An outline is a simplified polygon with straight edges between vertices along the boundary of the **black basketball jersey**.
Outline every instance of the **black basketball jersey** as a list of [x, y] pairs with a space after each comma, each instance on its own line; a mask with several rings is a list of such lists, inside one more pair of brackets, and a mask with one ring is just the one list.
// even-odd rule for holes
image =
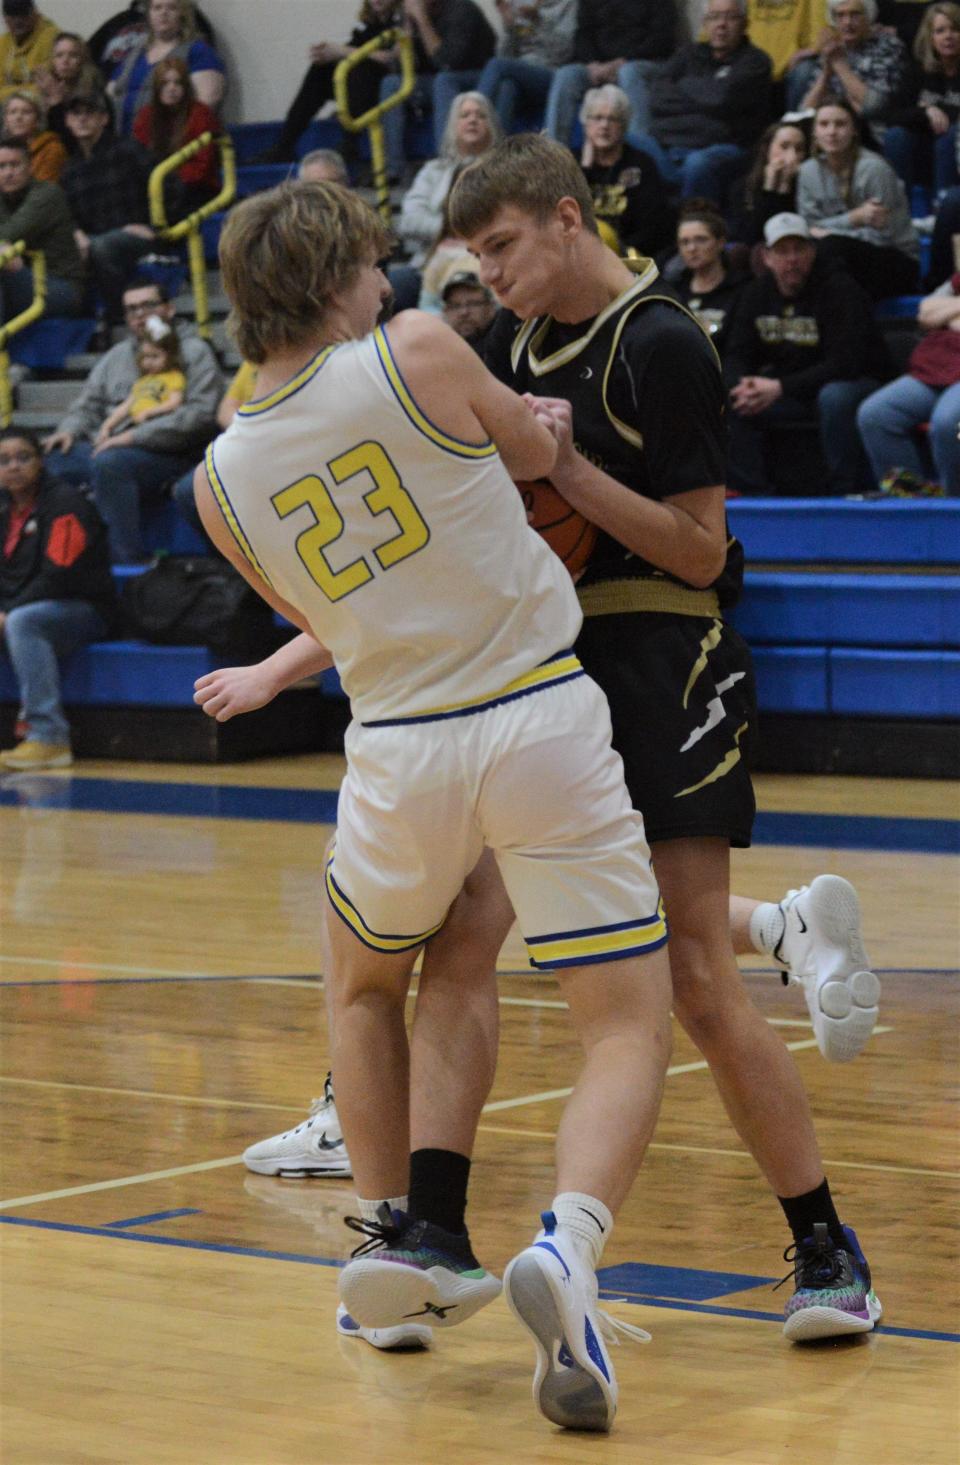
[[[638, 278], [595, 318], [568, 326], [545, 316], [524, 322], [502, 309], [483, 344], [485, 360], [492, 373], [519, 392], [567, 399], [572, 404], [574, 444], [588, 460], [625, 486], [654, 500], [726, 482], [726, 460], [722, 386], [718, 358], [703, 330], [680, 303], [662, 292], [656, 266], [649, 260], [630, 262]], [[613, 579], [642, 578], [678, 580], [601, 532], [580, 586]], [[739, 542], [728, 535], [727, 565], [713, 585], [722, 607], [735, 604], [742, 583], [743, 557]]]

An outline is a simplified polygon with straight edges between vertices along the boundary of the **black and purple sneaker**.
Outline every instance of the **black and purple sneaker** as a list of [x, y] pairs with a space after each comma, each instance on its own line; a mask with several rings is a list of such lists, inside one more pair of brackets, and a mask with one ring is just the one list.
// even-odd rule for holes
[[841, 1335], [872, 1331], [882, 1314], [881, 1303], [872, 1288], [870, 1269], [852, 1227], [842, 1226], [847, 1246], [840, 1246], [831, 1237], [826, 1223], [816, 1223], [813, 1236], [784, 1252], [784, 1260], [793, 1261], [796, 1289], [785, 1309], [784, 1335], [794, 1341], [803, 1342]]

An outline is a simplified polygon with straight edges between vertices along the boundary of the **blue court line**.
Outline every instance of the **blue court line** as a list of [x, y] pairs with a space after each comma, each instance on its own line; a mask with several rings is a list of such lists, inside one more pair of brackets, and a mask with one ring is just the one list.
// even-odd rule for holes
[[122, 1229], [136, 1226], [153, 1224], [157, 1222], [187, 1215], [201, 1214], [202, 1212], [195, 1208], [181, 1208], [152, 1213], [106, 1223], [104, 1229], [113, 1230]]
[[[56, 778], [37, 774], [21, 787], [13, 780], [0, 784], [0, 804], [75, 811], [163, 815], [180, 817], [266, 820], [296, 823], [330, 824], [336, 821], [337, 793], [327, 790], [161, 783], [95, 778]], [[951, 854], [960, 853], [960, 820], [829, 814], [759, 812], [754, 834], [755, 843], [873, 849]]]
[[[36, 988], [61, 986], [162, 984], [166, 983], [241, 982], [245, 981], [268, 982], [300, 981], [314, 983], [319, 987], [323, 981], [320, 974], [239, 974], [235, 975], [203, 974], [188, 974], [158, 977], [142, 976], [118, 977], [76, 977], [41, 979], [20, 979], [0, 980], [0, 988]], [[897, 966], [893, 968], [873, 968], [877, 975], [926, 975], [952, 977], [960, 975], [959, 968], [930, 968]], [[781, 976], [781, 968], [748, 968], [744, 974], [750, 976]], [[529, 977], [535, 974], [531, 968], [519, 969], [498, 969], [497, 976]]]
[[[135, 1242], [335, 1268], [342, 1268], [344, 1261], [305, 1254], [280, 1252], [257, 1248], [135, 1232], [0, 1214], [0, 1223], [37, 1229], [125, 1240]], [[706, 1314], [739, 1317], [747, 1320], [783, 1322], [782, 1313], [770, 1313], [636, 1295], [626, 1300], [641, 1305]], [[885, 1334], [934, 1341], [960, 1343], [960, 1334], [920, 1329], [901, 1328], [883, 1325], [878, 1330]], [[612, 1300], [623, 1299], [623, 1292], [601, 1292], [600, 1296]]]

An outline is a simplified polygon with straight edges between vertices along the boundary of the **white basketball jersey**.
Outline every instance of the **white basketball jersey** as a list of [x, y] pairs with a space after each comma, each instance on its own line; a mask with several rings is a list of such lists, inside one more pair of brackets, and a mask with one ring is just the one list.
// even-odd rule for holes
[[365, 722], [408, 717], [486, 700], [573, 644], [582, 620], [567, 569], [527, 523], [522, 501], [492, 442], [476, 446], [453, 439], [435, 426], [417, 406], [393, 360], [386, 329], [372, 336], [323, 349], [294, 379], [267, 397], [244, 406], [206, 454], [208, 476], [224, 517], [250, 565], [286, 600], [301, 612], [319, 641], [331, 651], [356, 717]]

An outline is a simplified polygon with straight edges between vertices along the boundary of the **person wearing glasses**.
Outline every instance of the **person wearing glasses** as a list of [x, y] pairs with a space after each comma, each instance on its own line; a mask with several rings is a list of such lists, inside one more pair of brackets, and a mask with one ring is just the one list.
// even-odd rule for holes
[[883, 129], [882, 118], [908, 81], [909, 59], [905, 46], [898, 36], [877, 26], [877, 0], [828, 0], [828, 24], [817, 41], [814, 55], [800, 60], [791, 67], [786, 76], [786, 96], [788, 109], [812, 110], [827, 100], [843, 99], [869, 124], [878, 142]]
[[144, 341], [166, 333], [175, 312], [160, 284], [144, 282], [129, 286], [121, 297], [128, 337], [111, 348], [94, 367], [81, 392], [44, 445], [51, 474], [74, 484], [88, 484], [109, 531], [112, 559], [121, 564], [144, 559], [141, 531], [141, 507], [162, 501], [168, 486], [194, 465], [216, 430], [216, 416], [223, 385], [221, 374], [210, 346], [195, 334], [184, 331], [179, 339], [186, 385], [183, 404], [161, 418], [135, 424], [98, 444], [96, 435], [108, 415], [127, 398], [139, 374], [137, 350]]
[[66, 767], [72, 763], [69, 727], [62, 705], [59, 661], [79, 648], [107, 636], [117, 610], [104, 527], [86, 493], [53, 478], [46, 469], [41, 445], [32, 433], [19, 427], [0, 432], [0, 653], [9, 659], [19, 691], [21, 742], [0, 752], [0, 773]]

